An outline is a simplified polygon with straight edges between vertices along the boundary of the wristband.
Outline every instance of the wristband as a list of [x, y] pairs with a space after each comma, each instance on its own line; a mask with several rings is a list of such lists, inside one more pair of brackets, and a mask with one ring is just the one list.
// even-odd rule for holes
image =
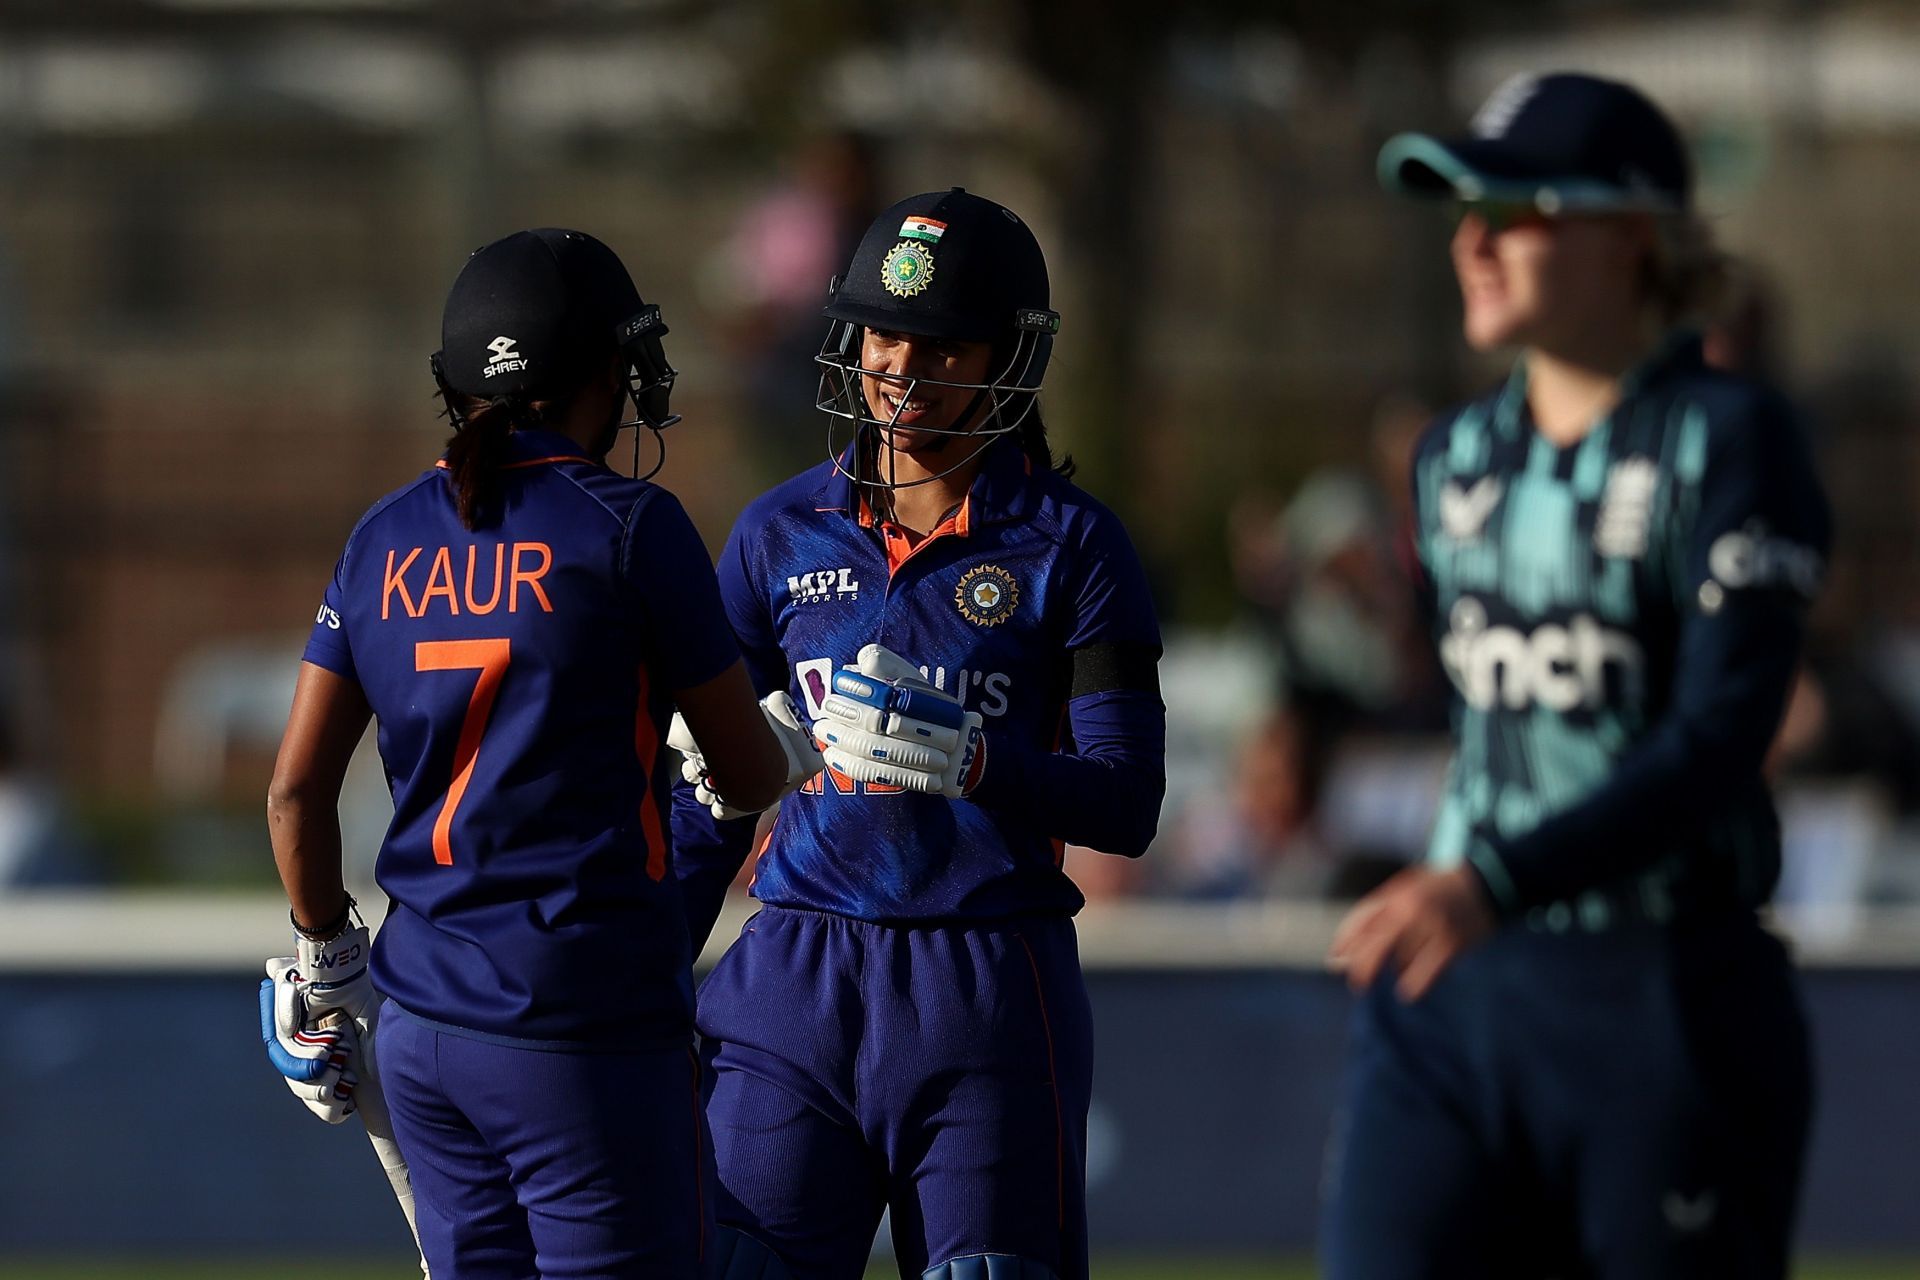
[[289, 919], [292, 927], [299, 936], [310, 941], [321, 942], [329, 940], [344, 932], [351, 923], [357, 904], [351, 893], [346, 893], [343, 905], [335, 917], [322, 925], [311, 927], [302, 924], [290, 908]]

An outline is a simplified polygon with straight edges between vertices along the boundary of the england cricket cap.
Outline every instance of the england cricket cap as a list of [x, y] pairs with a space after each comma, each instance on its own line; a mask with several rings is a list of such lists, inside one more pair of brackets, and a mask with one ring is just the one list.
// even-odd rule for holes
[[[655, 312], [645, 307], [624, 265], [611, 249], [590, 235], [574, 230], [542, 228], [517, 232], [474, 251], [457, 278], [446, 301], [438, 363], [447, 384], [458, 392], [484, 397], [512, 394], [543, 395], [566, 389], [587, 371], [608, 361], [627, 339], [626, 328]], [[654, 318], [651, 331], [656, 335], [666, 331]]]
[[957, 187], [907, 198], [882, 213], [862, 238], [845, 276], [838, 280], [823, 312], [826, 316], [858, 325], [930, 337], [993, 342], [1018, 327], [1051, 333], [1059, 320], [1049, 309], [1049, 278], [1043, 254], [1034, 233], [1011, 210]]
[[1641, 92], [1623, 83], [1576, 72], [1520, 76], [1498, 88], [1471, 120], [1469, 137], [1445, 139], [1417, 133], [1400, 134], [1386, 142], [1377, 161], [1380, 181], [1390, 190], [1406, 194], [1529, 204], [1550, 215], [1562, 212], [1678, 212], [1690, 207], [1692, 174], [1685, 147], [1671, 120]]

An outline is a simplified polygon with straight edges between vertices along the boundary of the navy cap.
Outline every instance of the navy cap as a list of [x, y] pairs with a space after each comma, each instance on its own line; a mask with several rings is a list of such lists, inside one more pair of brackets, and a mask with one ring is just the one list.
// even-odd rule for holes
[[[518, 232], [480, 248], [470, 256], [450, 291], [443, 316], [442, 349], [436, 361], [448, 386], [459, 392], [485, 397], [519, 393], [537, 396], [565, 390], [598, 365], [605, 364], [624, 343], [628, 326], [648, 312], [623, 264], [611, 249], [590, 235], [574, 230], [543, 228]], [[655, 322], [653, 333], [666, 331]]]
[[1673, 123], [1641, 92], [1620, 82], [1578, 73], [1517, 76], [1498, 89], [1472, 118], [1469, 138], [1443, 139], [1416, 133], [1400, 134], [1384, 144], [1377, 169], [1383, 186], [1401, 193], [1532, 204], [1544, 213], [1630, 211], [1679, 212], [1691, 206], [1692, 174], [1685, 147]]
[[1049, 279], [1043, 254], [1033, 233], [1013, 212], [996, 203], [958, 188], [913, 196], [890, 207], [869, 228], [823, 311], [826, 316], [858, 325], [938, 338], [992, 342], [1019, 328], [1049, 331], [1059, 323], [1049, 310]]

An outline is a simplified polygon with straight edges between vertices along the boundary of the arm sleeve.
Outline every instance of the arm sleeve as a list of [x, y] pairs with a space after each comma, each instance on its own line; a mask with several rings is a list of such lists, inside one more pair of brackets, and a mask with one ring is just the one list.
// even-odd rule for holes
[[345, 591], [344, 584], [346, 557], [343, 552], [317, 614], [303, 656], [305, 660], [358, 683], [358, 678], [345, 626]]
[[706, 683], [731, 666], [740, 654], [728, 622], [706, 546], [678, 500], [665, 489], [653, 488], [637, 503], [628, 521], [621, 549], [621, 574], [639, 599], [649, 621], [651, 654], [658, 667], [656, 675], [666, 688], [683, 689]]
[[1065, 647], [1069, 666], [1064, 714], [1071, 747], [1063, 750], [1039, 750], [1010, 738], [987, 735], [984, 773], [970, 798], [982, 808], [1040, 829], [1047, 837], [1130, 857], [1144, 853], [1156, 833], [1165, 786], [1165, 712], [1157, 680], [1160, 636], [1144, 569], [1118, 521], [1102, 512], [1081, 538], [1067, 582], [1073, 614]]
[[1510, 912], [1560, 899], [1639, 871], [1672, 848], [1671, 835], [1762, 784], [1760, 771], [1798, 667], [1806, 606], [1817, 591], [1830, 536], [1829, 515], [1805, 446], [1784, 405], [1770, 404], [1710, 435], [1704, 469], [1688, 510], [1680, 510], [1673, 547], [1680, 622], [1671, 696], [1665, 713], [1598, 790], [1519, 837], [1476, 844], [1467, 855], [1501, 909]]
[[[729, 888], [749, 853], [757, 819], [755, 815], [721, 822], [695, 798], [692, 783], [675, 781], [670, 819], [674, 850], [673, 869], [680, 886], [695, 955], [704, 947], [719, 914]], [[753, 588], [743, 521], [734, 528], [722, 553], [718, 571], [718, 592], [729, 632], [729, 651], [737, 646], [757, 692], [762, 695], [787, 688], [785, 660], [775, 642], [771, 616]]]

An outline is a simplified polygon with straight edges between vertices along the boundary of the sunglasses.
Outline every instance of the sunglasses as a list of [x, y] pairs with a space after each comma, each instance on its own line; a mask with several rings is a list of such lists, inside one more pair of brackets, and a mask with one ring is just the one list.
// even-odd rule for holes
[[1551, 227], [1556, 219], [1543, 212], [1533, 202], [1476, 200], [1472, 201], [1454, 200], [1447, 203], [1449, 223], [1456, 228], [1467, 216], [1472, 215], [1482, 220], [1490, 232], [1497, 233], [1520, 227]]

